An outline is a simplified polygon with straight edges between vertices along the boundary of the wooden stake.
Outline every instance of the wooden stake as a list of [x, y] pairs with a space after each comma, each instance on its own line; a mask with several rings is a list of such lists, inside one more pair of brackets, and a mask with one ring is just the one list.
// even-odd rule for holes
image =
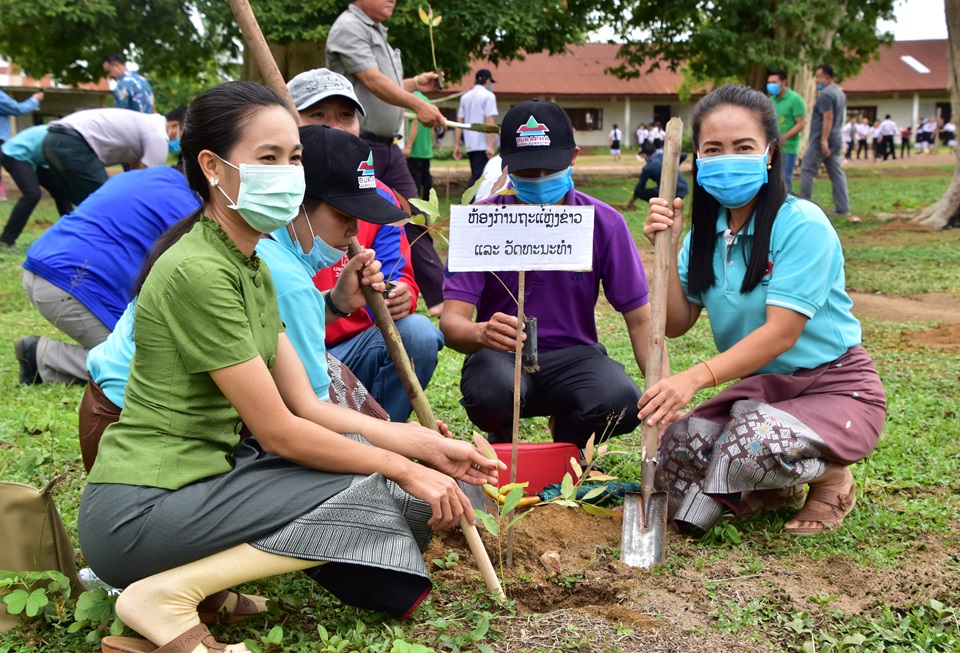
[[[510, 483], [515, 483], [517, 478], [520, 408], [520, 395], [522, 371], [521, 361], [523, 345], [522, 339], [524, 318], [525, 279], [525, 271], [521, 270], [519, 274], [518, 291], [518, 307], [517, 316], [518, 322], [515, 353], [515, 366], [513, 400], [512, 446], [511, 451], [511, 464]], [[514, 527], [508, 528], [507, 545], [507, 567], [513, 567], [513, 559]], [[512, 520], [513, 510], [507, 516], [507, 521]]]
[[[439, 427], [412, 367], [392, 318], [381, 294], [369, 286], [361, 284], [361, 288], [383, 336], [388, 350], [421, 424], [436, 431]], [[241, 29], [246, 44], [251, 50], [268, 86], [285, 98], [299, 126], [301, 122], [290, 95], [251, 8], [247, 0], [228, 0]], [[507, 599], [475, 526], [471, 524], [462, 516], [459, 522], [488, 590], [499, 600]], [[351, 238], [348, 254], [351, 258], [363, 250], [355, 238]]]

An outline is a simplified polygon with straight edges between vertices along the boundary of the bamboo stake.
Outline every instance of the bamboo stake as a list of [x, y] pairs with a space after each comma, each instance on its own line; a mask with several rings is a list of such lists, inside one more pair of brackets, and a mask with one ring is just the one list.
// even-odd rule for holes
[[[651, 312], [647, 359], [645, 373], [645, 387], [650, 388], [662, 379], [665, 351], [664, 338], [667, 304], [666, 284], [670, 257], [670, 230], [664, 229], [656, 233], [654, 248], [653, 282], [650, 297]], [[673, 117], [667, 122], [664, 146], [663, 165], [658, 196], [667, 200], [671, 209], [675, 198], [683, 124], [679, 117]], [[642, 425], [641, 474], [642, 497], [645, 514], [651, 494], [653, 494], [658, 452], [659, 429], [657, 425], [648, 425], [645, 419]]]
[[[361, 284], [361, 288], [383, 336], [388, 350], [421, 424], [438, 432], [438, 425], [404, 348], [399, 334], [381, 295], [369, 286]], [[284, 97], [299, 126], [301, 122], [291, 97], [251, 8], [247, 0], [228, 0], [241, 29], [245, 42], [251, 50], [268, 86]], [[506, 598], [490, 559], [475, 527], [462, 516], [459, 523], [489, 591], [500, 601]], [[363, 250], [356, 239], [352, 238], [349, 244], [348, 253], [351, 258]]]
[[[525, 271], [521, 270], [519, 274], [517, 303], [518, 307], [517, 317], [518, 321], [515, 352], [515, 366], [513, 400], [512, 446], [511, 451], [511, 462], [510, 483], [516, 483], [517, 477], [519, 433], [520, 407], [520, 393], [522, 365], [521, 366], [523, 344], [522, 339], [524, 315], [525, 281]], [[512, 525], [508, 530], [507, 543], [507, 567], [513, 567], [513, 561], [514, 529]], [[513, 510], [507, 516], [507, 522], [512, 520]]]

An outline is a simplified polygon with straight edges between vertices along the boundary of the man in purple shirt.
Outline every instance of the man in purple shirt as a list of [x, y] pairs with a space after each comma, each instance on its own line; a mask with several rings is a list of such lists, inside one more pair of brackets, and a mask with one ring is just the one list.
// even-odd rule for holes
[[[484, 202], [500, 204], [547, 204], [595, 207], [593, 266], [590, 272], [527, 271], [525, 282], [525, 314], [537, 318], [539, 371], [522, 374], [520, 406], [521, 417], [550, 416], [554, 441], [573, 443], [582, 448], [593, 433], [599, 439], [630, 432], [638, 426], [637, 403], [641, 392], [622, 364], [608, 357], [598, 337], [594, 313], [602, 282], [607, 300], [625, 319], [639, 371], [645, 369], [649, 320], [648, 287], [643, 267], [624, 218], [610, 206], [574, 189], [571, 173], [579, 149], [575, 144], [571, 121], [564, 110], [552, 102], [534, 100], [518, 103], [504, 116], [501, 135], [501, 154], [516, 195], [497, 195]], [[511, 439], [517, 305], [504, 286], [516, 297], [518, 290], [518, 272], [448, 272], [444, 284], [445, 307], [440, 324], [447, 346], [466, 354], [461, 378], [462, 404], [471, 420], [496, 443]]]

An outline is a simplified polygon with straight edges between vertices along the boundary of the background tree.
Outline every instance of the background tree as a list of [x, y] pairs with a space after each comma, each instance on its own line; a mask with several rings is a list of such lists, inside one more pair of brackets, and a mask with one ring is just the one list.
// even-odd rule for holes
[[199, 28], [193, 17], [204, 13], [207, 7], [221, 4], [213, 0], [187, 2], [176, 0], [83, 0], [0, 0], [0, 54], [14, 61], [28, 74], [38, 78], [48, 74], [57, 81], [70, 84], [96, 81], [104, 76], [101, 63], [104, 55], [113, 52], [121, 53], [141, 66], [143, 74], [152, 81], [169, 76], [196, 77], [205, 71], [210, 61], [239, 56], [238, 42], [233, 38], [237, 29], [224, 24], [208, 23]]
[[[228, 3], [215, 0], [83, 0], [0, 0], [0, 55], [17, 62], [26, 73], [37, 78], [46, 74], [63, 83], [91, 82], [102, 78], [101, 59], [107, 53], [120, 52], [139, 64], [142, 72], [162, 95], [164, 79], [181, 86], [188, 80], [210, 76], [209, 63], [239, 60], [242, 41]], [[601, 16], [594, 11], [601, 0], [541, 0], [535, 4], [504, 0], [436, 0], [430, 4], [444, 19], [435, 31], [438, 61], [452, 82], [468, 71], [470, 58], [483, 56], [494, 63], [519, 56], [524, 52], [561, 52], [568, 43], [582, 41]], [[307, 68], [323, 65], [324, 42], [332, 22], [348, 4], [348, 0], [252, 0], [251, 5], [286, 79]], [[400, 3], [388, 24], [392, 46], [402, 49], [407, 72], [432, 69], [427, 31], [417, 16], [418, 1], [410, 0]], [[241, 75], [255, 78], [252, 68], [248, 66]]]
[[[951, 184], [944, 196], [936, 203], [928, 207], [919, 214], [916, 219], [920, 223], [939, 228], [960, 228], [960, 148], [955, 149], [956, 164]], [[951, 114], [955, 121], [960, 114], [960, 0], [945, 0], [945, 11], [948, 36], [949, 72], [949, 86], [951, 90]]]
[[[583, 41], [587, 33], [598, 27], [603, 16], [595, 11], [602, 0], [540, 0], [536, 3], [514, 2], [507, 0], [406, 0], [397, 4], [392, 18], [387, 23], [391, 45], [401, 50], [406, 75], [433, 68], [427, 28], [419, 19], [418, 8], [430, 5], [435, 15], [442, 15], [442, 21], [434, 30], [438, 63], [450, 82], [458, 81], [468, 70], [471, 58], [484, 58], [494, 63], [522, 56], [523, 52], [562, 52], [568, 44]], [[301, 0], [251, 0], [251, 5], [283, 75], [287, 79], [301, 71], [324, 64], [324, 44], [331, 24], [349, 4], [349, 0], [315, 0], [305, 3]], [[232, 22], [226, 3], [221, 3], [216, 15], [216, 23]], [[256, 67], [245, 63], [244, 78], [257, 78]]]
[[665, 65], [673, 71], [685, 65], [694, 78], [704, 80], [735, 79], [759, 89], [764, 89], [768, 68], [783, 68], [795, 74], [802, 64], [830, 63], [842, 77], [855, 75], [865, 61], [874, 55], [880, 46], [893, 40], [892, 33], [879, 33], [876, 28], [878, 20], [893, 18], [894, 0], [779, 0], [769, 3], [746, 0], [606, 0], [599, 9], [610, 21], [616, 32], [627, 41], [618, 52], [624, 63], [612, 71], [625, 78], [635, 77], [652, 67]]

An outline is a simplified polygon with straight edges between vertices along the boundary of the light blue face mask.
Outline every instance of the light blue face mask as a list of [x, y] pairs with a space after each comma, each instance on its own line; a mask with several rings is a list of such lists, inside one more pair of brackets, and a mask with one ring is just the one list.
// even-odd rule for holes
[[817, 84], [816, 89], [817, 87], [817, 91], [821, 91], [824, 89], [824, 85], [822, 84]]
[[176, 138], [168, 142], [168, 149], [170, 153], [179, 154], [181, 151], [180, 138]]
[[304, 167], [295, 165], [278, 165], [242, 164], [238, 167], [220, 158], [224, 163], [240, 171], [240, 182], [238, 196], [235, 202], [214, 181], [210, 182], [232, 203], [227, 207], [237, 211], [248, 225], [262, 233], [271, 233], [288, 224], [296, 217], [304, 196], [305, 186]]
[[345, 252], [330, 245], [314, 233], [309, 217], [307, 217], [306, 222], [314, 243], [309, 252], [304, 252], [298, 238], [294, 241], [286, 227], [279, 229], [272, 234], [275, 239], [293, 252], [314, 273], [338, 263], [344, 256]]
[[766, 89], [769, 95], [773, 96], [777, 96], [780, 92], [781, 89], [779, 84], [773, 83], [766, 83]]
[[696, 181], [723, 206], [729, 209], [739, 208], [749, 203], [768, 179], [767, 167], [769, 144], [764, 154], [737, 154], [714, 156], [702, 158], [698, 152]]
[[509, 174], [510, 179], [520, 201], [526, 204], [541, 205], [557, 204], [574, 186], [572, 179], [572, 167], [538, 178], [530, 178]]

